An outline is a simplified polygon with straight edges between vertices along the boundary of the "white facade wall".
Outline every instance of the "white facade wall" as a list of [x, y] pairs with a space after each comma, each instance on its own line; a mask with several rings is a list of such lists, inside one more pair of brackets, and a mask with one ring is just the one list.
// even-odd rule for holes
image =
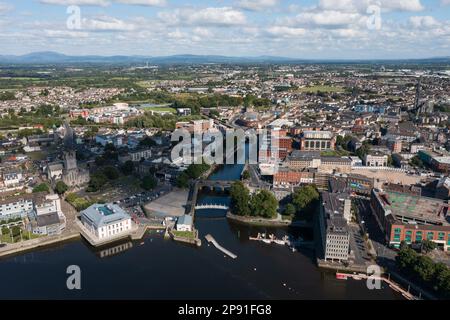
[[99, 239], [103, 239], [111, 237], [113, 237], [119, 234], [127, 231], [131, 229], [131, 219], [127, 219], [119, 222], [110, 224], [99, 228], [98, 229], [94, 229], [95, 234]]

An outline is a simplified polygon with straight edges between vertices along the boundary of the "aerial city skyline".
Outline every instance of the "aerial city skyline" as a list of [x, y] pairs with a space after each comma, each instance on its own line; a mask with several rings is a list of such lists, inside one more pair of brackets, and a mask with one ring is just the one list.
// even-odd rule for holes
[[[142, 300], [142, 305], [94, 306], [103, 313], [141, 309], [151, 317], [156, 310], [181, 319], [279, 317], [284, 310], [299, 318], [308, 307], [315, 313], [359, 317], [386, 310], [373, 300], [409, 302], [388, 309], [404, 313], [424, 306], [415, 300], [450, 300], [450, 0], [38, 0], [22, 1], [0, 0], [0, 289], [0, 300], [40, 300], [36, 310], [43, 311], [41, 300]], [[369, 300], [364, 315], [353, 307]], [[86, 315], [86, 309], [71, 305], [65, 313], [79, 310]], [[347, 308], [342, 300], [359, 300]], [[339, 306], [330, 306], [328, 300], [339, 300]]]

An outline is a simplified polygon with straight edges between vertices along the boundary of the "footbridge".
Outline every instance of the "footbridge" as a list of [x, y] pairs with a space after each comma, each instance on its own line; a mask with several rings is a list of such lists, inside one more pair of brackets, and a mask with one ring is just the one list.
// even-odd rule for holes
[[224, 204], [197, 204], [195, 207], [196, 210], [205, 209], [213, 209], [228, 210], [229, 208], [229, 206]]

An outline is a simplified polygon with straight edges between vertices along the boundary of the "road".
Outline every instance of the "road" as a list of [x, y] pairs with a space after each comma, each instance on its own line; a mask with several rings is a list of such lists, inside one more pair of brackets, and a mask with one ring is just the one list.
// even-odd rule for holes
[[366, 233], [368, 233], [378, 257], [377, 260], [386, 263], [390, 266], [395, 265], [395, 257], [397, 254], [397, 252], [386, 246], [386, 243], [384, 234], [381, 230], [375, 217], [373, 216], [369, 200], [362, 198], [354, 198], [354, 202], [356, 206], [358, 219], [364, 227]]

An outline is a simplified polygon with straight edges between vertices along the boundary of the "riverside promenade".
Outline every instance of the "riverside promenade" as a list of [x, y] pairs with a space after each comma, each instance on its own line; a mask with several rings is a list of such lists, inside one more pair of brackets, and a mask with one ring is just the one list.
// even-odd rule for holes
[[66, 218], [66, 224], [65, 228], [60, 235], [47, 236], [43, 236], [35, 239], [23, 241], [15, 243], [10, 243], [6, 244], [0, 248], [0, 257], [12, 255], [55, 244], [80, 238], [80, 231], [75, 221], [78, 214], [76, 210], [68, 203], [62, 200], [61, 203], [61, 208]]
[[48, 236], [34, 239], [10, 244], [6, 244], [6, 245], [0, 248], [0, 257], [12, 255], [38, 248], [47, 246], [71, 240], [80, 238], [80, 233], [75, 231], [64, 233], [60, 234], [62, 235]]

